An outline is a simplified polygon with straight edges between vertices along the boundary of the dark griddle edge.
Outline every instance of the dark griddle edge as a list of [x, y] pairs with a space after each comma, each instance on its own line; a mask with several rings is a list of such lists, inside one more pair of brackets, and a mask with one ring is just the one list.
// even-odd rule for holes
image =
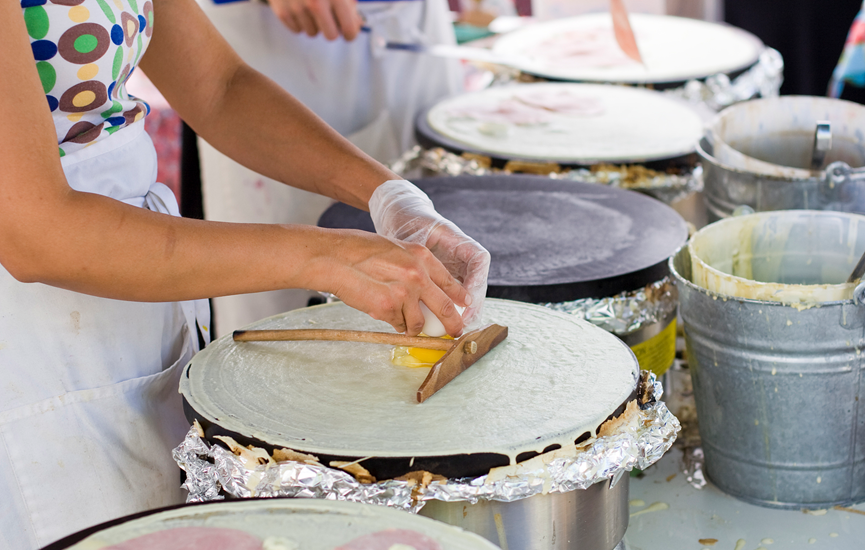
[[[476, 453], [468, 454], [420, 457], [390, 457], [374, 457], [362, 461], [361, 465], [365, 468], [378, 480], [392, 479], [413, 471], [426, 471], [452, 479], [485, 475], [493, 468], [508, 465], [510, 461], [506, 455], [495, 453]], [[226, 429], [218, 424], [218, 419], [212, 421], [196, 410], [183, 395], [183, 410], [190, 424], [197, 420], [204, 431], [206, 440], [212, 444], [217, 444], [227, 448], [222, 442], [215, 440], [213, 436], [229, 436], [243, 446], [251, 445], [262, 448], [271, 454], [278, 448], [282, 448], [253, 437]], [[312, 453], [298, 444], [292, 450], [315, 454], [323, 465], [327, 465], [332, 461], [355, 462], [364, 456], [346, 456]], [[627, 399], [614, 411], [604, 421], [621, 414], [629, 402], [637, 397], [637, 383]], [[521, 462], [542, 454], [537, 452], [527, 452], [518, 455], [517, 461]], [[576, 442], [581, 442], [589, 438], [590, 434], [586, 432], [578, 437]], [[546, 448], [543, 453], [560, 448], [556, 443]], [[190, 364], [187, 374], [195, 365]], [[603, 422], [594, 428], [596, 432]]]
[[[197, 506], [206, 506], [216, 504], [225, 504], [226, 501], [211, 501], [207, 502], [191, 503], [168, 506], [145, 511], [129, 515], [102, 523], [67, 536], [44, 547], [40, 550], [65, 550], [92, 535], [101, 531], [138, 519], [152, 515], [181, 508], [187, 508]], [[264, 501], [273, 499], [265, 498], [250, 498], [243, 501], [259, 500]]]
[[674, 157], [650, 159], [632, 159], [617, 161], [579, 161], [552, 158], [548, 159], [528, 158], [512, 155], [501, 154], [480, 150], [459, 141], [440, 134], [429, 125], [427, 115], [432, 107], [424, 110], [415, 118], [415, 138], [423, 148], [428, 149], [439, 147], [458, 155], [465, 153], [474, 154], [490, 158], [492, 168], [502, 169], [510, 161], [522, 161], [532, 163], [544, 163], [549, 162], [558, 164], [564, 168], [587, 168], [591, 166], [601, 164], [624, 165], [639, 164], [656, 171], [663, 172], [671, 171], [675, 173], [691, 172], [697, 164], [697, 154], [693, 152]]

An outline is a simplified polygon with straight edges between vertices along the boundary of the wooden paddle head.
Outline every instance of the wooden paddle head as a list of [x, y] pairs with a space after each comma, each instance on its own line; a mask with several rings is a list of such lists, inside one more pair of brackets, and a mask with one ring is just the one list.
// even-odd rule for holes
[[458, 339], [450, 350], [432, 367], [427, 377], [417, 391], [417, 402], [422, 403], [449, 382], [472, 365], [506, 338], [508, 333], [508, 327], [492, 324], [465, 334]]

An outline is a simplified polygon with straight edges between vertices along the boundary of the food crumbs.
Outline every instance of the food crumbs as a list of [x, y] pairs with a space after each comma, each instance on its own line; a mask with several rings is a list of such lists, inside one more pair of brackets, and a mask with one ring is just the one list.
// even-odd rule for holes
[[[804, 513], [815, 516], [821, 516], [825, 515], [829, 511], [826, 509], [818, 509], [814, 510], [803, 510]], [[821, 477], [818, 476], [817, 481], [819, 484], [821, 481]]]
[[[814, 515], [824, 515], [826, 512], [826, 510], [819, 510], [816, 512], [823, 512], [820, 514], [815, 513]], [[821, 483], [822, 479], [819, 475], [816, 480], [819, 485]]]
[[642, 510], [630, 514], [630, 517], [635, 517], [642, 514], [647, 513], [666, 510], [669, 509], [669, 504], [662, 502], [655, 502], [646, 508]]
[[829, 537], [833, 538], [837, 538], [839, 536], [838, 533], [834, 533], [834, 532], [829, 534]]
[[699, 543], [705, 546], [714, 546], [718, 541], [718, 539], [710, 538], [706, 538], [708, 539], [698, 539]]
[[808, 544], [815, 544], [816, 542], [816, 538], [810, 538], [808, 542], [810, 543]]
[[777, 369], [773, 367], [773, 368], [771, 372], [771, 373], [773, 376], [776, 375], [777, 371]]
[[629, 501], [629, 506], [641, 507], [646, 505], [645, 501], [640, 499], [634, 499]]
[[771, 545], [774, 544], [774, 540], [770, 538], [765, 538], [761, 540], [761, 544], [767, 545]]
[[787, 326], [792, 326], [793, 323], [789, 320], [786, 321]]
[[755, 426], [758, 426], [759, 424], [759, 422], [756, 418], [754, 422]]
[[666, 481], [669, 482], [676, 477], [677, 474], [675, 473], [673, 474], [672, 474], [666, 478]]
[[741, 550], [745, 547], [746, 543], [745, 539], [740, 539], [736, 542], [735, 549], [733, 550]]

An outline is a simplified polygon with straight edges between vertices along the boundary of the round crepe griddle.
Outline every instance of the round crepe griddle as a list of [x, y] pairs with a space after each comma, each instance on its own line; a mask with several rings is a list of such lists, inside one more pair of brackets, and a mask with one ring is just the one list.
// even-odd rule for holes
[[[668, 273], [667, 260], [688, 238], [687, 225], [679, 214], [661, 202], [636, 192], [600, 185], [554, 180], [543, 176], [467, 176], [422, 179], [414, 182], [430, 196], [438, 211], [489, 250], [492, 257], [486, 296], [537, 303], [567, 301], [589, 297], [600, 298], [640, 288], [665, 277]], [[350, 228], [375, 231], [369, 214], [340, 203], [330, 207], [319, 219], [319, 226], [329, 228]]]
[[[323, 465], [335, 460], [359, 463], [378, 479], [388, 479], [421, 469], [453, 479], [487, 474], [490, 468], [518, 462], [591, 436], [609, 416], [618, 414], [636, 391], [639, 367], [631, 350], [615, 336], [575, 317], [530, 304], [487, 299], [481, 324], [496, 323], [509, 327], [509, 337], [422, 404], [416, 403], [415, 394], [429, 369], [401, 367], [390, 362], [393, 346], [350, 342], [234, 342], [229, 335], [219, 339], [195, 356], [182, 372], [180, 388], [190, 421], [197, 418], [209, 440], [215, 435], [229, 435], [242, 444], [268, 449], [287, 448], [315, 455]], [[250, 325], [245, 329], [324, 328], [393, 332], [391, 327], [341, 303], [294, 310]]]
[[[415, 122], [415, 137], [421, 146], [428, 149], [439, 147], [456, 154], [468, 153], [490, 158], [490, 166], [494, 168], [503, 169], [507, 163], [512, 161], [539, 162], [549, 162], [557, 164], [563, 168], [586, 168], [597, 164], [592, 162], [578, 162], [559, 159], [529, 159], [521, 155], [511, 155], [500, 153], [492, 153], [440, 134], [431, 127], [428, 120], [428, 113], [433, 108], [428, 108], [421, 111]], [[642, 162], [638, 159], [631, 160], [626, 163], [638, 163], [649, 169], [661, 172], [671, 171], [675, 173], [686, 172], [693, 169], [697, 161], [696, 152], [680, 156]]]
[[[232, 548], [259, 539], [284, 548], [296, 547], [305, 550], [329, 550], [372, 538], [383, 539], [383, 548], [393, 544], [395, 537], [405, 544], [415, 543], [418, 548], [428, 549], [436, 545], [443, 550], [493, 550], [497, 547], [479, 536], [431, 519], [384, 507], [357, 503], [314, 499], [246, 499], [237, 501], [200, 503], [174, 506], [144, 512], [117, 519], [86, 529], [47, 546], [42, 550], [95, 550], [114, 544], [136, 545], [143, 550], [164, 550], [167, 544], [187, 550], [213, 550], [214, 542], [220, 548]], [[203, 545], [183, 546], [194, 538], [211, 533]], [[153, 537], [166, 537], [167, 540], [153, 541]]]
[[617, 47], [612, 30], [612, 22], [608, 13], [598, 13], [544, 22], [522, 28], [499, 38], [492, 49], [497, 53], [529, 59], [514, 66], [526, 73], [558, 81], [656, 85], [661, 87], [679, 86], [692, 79], [701, 79], [721, 73], [733, 76], [756, 63], [765, 46], [756, 36], [736, 27], [686, 18], [661, 15], [630, 14], [629, 18], [644, 64], [625, 59], [621, 62], [594, 63], [589, 58], [550, 58], [551, 44], [560, 39], [562, 46], [569, 47], [573, 40], [579, 41], [590, 35], [605, 41], [608, 53], [616, 54]]
[[601, 163], [650, 163], [659, 168], [692, 167], [696, 144], [703, 133], [703, 122], [695, 109], [685, 102], [653, 90], [609, 85], [562, 83], [538, 83], [496, 87], [446, 98], [422, 113], [416, 121], [416, 133], [421, 145], [443, 147], [451, 151], [481, 154], [497, 161], [519, 160], [534, 162], [552, 162], [565, 166], [589, 166]]

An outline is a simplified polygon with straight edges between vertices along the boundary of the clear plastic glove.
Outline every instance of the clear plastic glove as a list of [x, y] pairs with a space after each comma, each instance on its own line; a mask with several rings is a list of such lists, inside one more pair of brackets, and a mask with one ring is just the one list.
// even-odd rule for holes
[[465, 234], [453, 223], [443, 217], [435, 210], [432, 202], [424, 192], [406, 180], [390, 180], [378, 187], [368, 203], [376, 231], [380, 235], [426, 246], [433, 254], [463, 286], [471, 297], [471, 302], [463, 315], [463, 322], [467, 326], [479, 320], [487, 287], [487, 279], [490, 263], [490, 253], [477, 242]]

